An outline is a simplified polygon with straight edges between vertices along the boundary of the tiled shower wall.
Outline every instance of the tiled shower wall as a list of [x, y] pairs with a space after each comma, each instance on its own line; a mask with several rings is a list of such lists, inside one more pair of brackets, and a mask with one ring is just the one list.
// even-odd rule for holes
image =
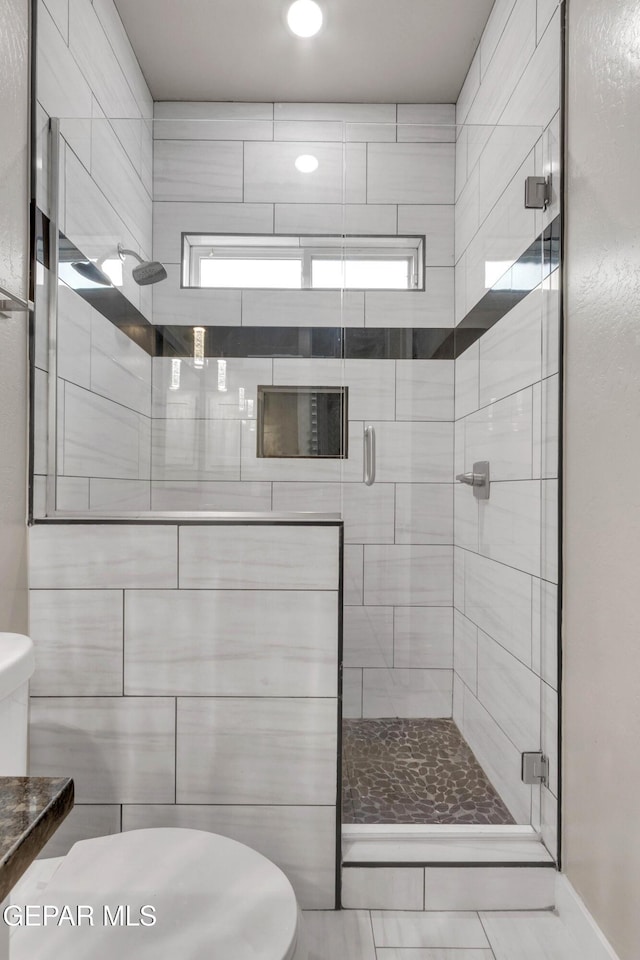
[[[38, 179], [38, 207], [50, 215], [47, 175], [49, 155], [48, 117], [61, 118], [60, 186], [57, 216], [60, 228], [87, 258], [116, 260], [118, 242], [150, 258], [152, 242], [152, 98], [112, 0], [40, 0], [37, 9], [37, 149], [43, 173]], [[82, 510], [139, 508], [146, 487], [146, 507], [149, 503], [151, 362], [149, 356], [81, 298], [68, 284], [82, 280], [67, 262], [63, 267], [65, 282], [59, 282], [58, 348], [58, 509]], [[48, 366], [46, 322], [48, 271], [39, 263], [36, 277], [35, 436], [35, 514], [43, 516], [45, 476], [47, 472], [46, 445]], [[131, 260], [124, 266], [121, 293], [145, 315], [151, 316], [151, 292], [131, 279]]]
[[[170, 360], [153, 361], [153, 418], [152, 505], [154, 509], [313, 510], [343, 511], [345, 522], [345, 713], [349, 716], [450, 716], [452, 708], [453, 360], [300, 359], [277, 357], [262, 359], [229, 358], [224, 366], [225, 392], [219, 390], [217, 360], [211, 359], [202, 371], [182, 361], [180, 390], [169, 391]], [[415, 328], [453, 326], [454, 108], [450, 105], [155, 103], [154, 137], [154, 256], [167, 264], [169, 281], [154, 287], [154, 323], [171, 325]], [[180, 290], [181, 232], [425, 234], [425, 292], [338, 291]], [[256, 458], [256, 385], [268, 384], [347, 385], [349, 389], [349, 457], [347, 461], [269, 460]], [[377, 481], [371, 488], [362, 484], [363, 426], [372, 422], [377, 436]], [[301, 153], [314, 153], [321, 163], [311, 178], [296, 172], [293, 159]]]
[[36, 669], [31, 683], [30, 774], [74, 777], [77, 805], [44, 854], [62, 856], [75, 840], [143, 827], [178, 826], [210, 830], [249, 844], [280, 865], [288, 875], [303, 907], [332, 909], [335, 899], [340, 525], [216, 524], [40, 524], [30, 530], [31, 632], [35, 643]]
[[[491, 494], [488, 502], [475, 501], [469, 487], [457, 486], [455, 496], [454, 677], [454, 718], [517, 821], [539, 827], [550, 849], [555, 850], [557, 779], [557, 535], [559, 274], [557, 269], [456, 360], [455, 471], [471, 470], [474, 460], [490, 460]], [[500, 123], [501, 128], [488, 138], [465, 130], [456, 145], [456, 322], [472, 310], [490, 287], [559, 213], [560, 131], [560, 12], [555, 3], [526, 0], [497, 0], [457, 105], [458, 123]], [[520, 753], [542, 749], [551, 759], [551, 773], [547, 786], [532, 788], [521, 783]], [[551, 176], [552, 202], [546, 211], [524, 210], [524, 177], [535, 174]], [[501, 127], [512, 123], [535, 125], [536, 129]]]

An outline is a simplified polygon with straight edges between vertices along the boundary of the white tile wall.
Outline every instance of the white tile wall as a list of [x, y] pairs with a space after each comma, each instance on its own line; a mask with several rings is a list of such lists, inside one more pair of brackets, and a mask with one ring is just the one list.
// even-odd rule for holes
[[453, 492], [451, 483], [446, 484], [428, 483], [397, 483], [396, 488], [395, 511], [395, 542], [414, 544], [451, 544], [453, 540]]
[[426, 608], [408, 607], [396, 607], [394, 613], [394, 667], [399, 668], [435, 669], [448, 670], [453, 666], [453, 636], [452, 609], [448, 607], [430, 607]]
[[[475, 460], [489, 459], [492, 479], [490, 499], [475, 506], [459, 490], [455, 502], [455, 542], [466, 549], [456, 551], [454, 715], [470, 745], [518, 822], [541, 824], [540, 791], [532, 791], [520, 782], [519, 750], [541, 748], [541, 687], [549, 691], [547, 715], [553, 717], [554, 690], [539, 679], [543, 671], [555, 683], [557, 654], [555, 587], [540, 580], [542, 544], [549, 543], [549, 555], [555, 558], [554, 522], [538, 477], [554, 477], [557, 471], [558, 421], [558, 334], [557, 283], [550, 277], [479, 339], [474, 357], [469, 349], [456, 363], [456, 471], [470, 469]], [[456, 151], [457, 187], [461, 202], [457, 207], [456, 320], [460, 321], [491, 285], [488, 273], [502, 274], [559, 211], [557, 188], [559, 173], [556, 118], [560, 100], [560, 34], [556, 3], [497, 0], [457, 104], [457, 120], [477, 124], [457, 139]], [[552, 176], [552, 206], [545, 216], [523, 211], [522, 179], [535, 172]], [[546, 829], [553, 846], [554, 830]], [[551, 718], [548, 739], [553, 739]]]
[[[153, 319], [156, 324], [165, 325], [208, 326], [218, 325], [231, 326], [240, 326], [242, 316], [242, 294], [240, 290], [224, 289], [194, 289], [181, 287], [181, 269], [178, 264], [168, 264], [166, 268], [167, 272], [167, 279], [153, 288]], [[166, 360], [164, 366], [170, 366]]]
[[457, 419], [477, 409], [479, 405], [479, 357], [480, 343], [476, 342], [459, 356], [455, 363], [455, 415]]
[[[104, 195], [110, 199], [138, 243], [148, 250], [151, 237], [152, 214], [151, 197], [140, 178], [139, 174], [122, 148], [119, 140], [109, 120], [96, 119], [91, 123], [91, 176]], [[142, 125], [139, 121], [128, 122], [123, 120], [118, 130], [123, 138], [133, 136], [138, 138], [139, 145]]]
[[195, 697], [177, 699], [176, 778], [176, 802], [209, 803], [274, 804], [286, 798], [288, 804], [331, 805], [335, 804], [337, 738], [336, 701], [332, 699], [257, 698], [251, 699]]
[[[123, 511], [146, 511], [151, 509], [151, 486], [149, 480], [122, 480], [91, 478], [89, 482], [89, 500], [86, 509], [90, 511], [102, 511], [116, 515]], [[60, 497], [58, 493], [58, 504], [60, 509]]]
[[209, 201], [238, 202], [243, 200], [242, 165], [243, 150], [241, 142], [221, 141], [155, 140], [154, 145], [154, 174], [153, 197], [159, 201]]
[[[162, 151], [171, 140], [186, 150], [193, 143], [245, 140], [244, 195], [239, 202], [186, 199], [155, 203], [154, 255], [178, 264], [181, 230], [232, 232], [425, 234], [426, 293], [399, 295], [296, 291], [245, 291], [239, 299], [234, 291], [180, 291], [178, 269], [169, 267], [170, 281], [154, 290], [155, 321], [169, 323], [214, 322], [258, 326], [451, 326], [453, 322], [453, 194], [451, 105], [401, 105], [402, 143], [396, 144], [395, 105], [277, 104], [273, 105], [156, 104], [155, 136]], [[153, 480], [153, 505], [244, 504], [230, 492], [249, 483], [259, 494], [260, 508], [341, 511], [345, 520], [346, 600], [363, 619], [363, 545], [452, 544], [451, 464], [452, 362], [312, 361], [285, 358], [273, 361], [274, 384], [349, 384], [350, 453], [348, 462], [257, 461], [255, 427], [246, 416], [242, 428], [241, 483], [206, 480], [198, 461], [188, 454], [193, 428], [175, 424], [175, 445], [181, 446], [172, 480]], [[165, 368], [154, 382], [154, 415], [184, 418], [232, 414], [213, 401], [192, 383], [192, 371], [183, 363], [180, 390], [167, 394]], [[397, 652], [401, 663], [451, 667], [451, 627], [425, 631], [414, 617]], [[404, 166], [422, 162], [435, 167], [418, 196], [413, 189], [384, 203], [365, 195], [365, 176], [396, 181]], [[372, 421], [378, 433], [378, 476], [373, 488], [362, 485], [362, 427]], [[369, 665], [362, 631], [346, 640], [347, 663]], [[314, 152], [321, 162], [316, 176], [304, 179], [292, 166], [299, 152]], [[342, 206], [343, 133], [346, 138], [347, 205]], [[163, 425], [154, 426], [156, 457], [161, 458]], [[270, 383], [273, 377], [265, 370], [256, 383]], [[389, 604], [391, 635], [393, 645], [393, 606]], [[201, 449], [210, 428], [203, 425]], [[233, 362], [228, 362], [227, 377], [233, 377]], [[418, 480], [424, 484], [412, 491], [409, 485]], [[361, 691], [362, 673], [353, 678]], [[376, 149], [388, 150], [388, 163]], [[387, 632], [384, 649], [392, 655]], [[356, 712], [361, 712], [360, 691]]]
[[64, 384], [64, 423], [61, 436], [64, 462], [63, 471], [70, 476], [109, 477], [123, 479], [144, 479], [149, 477], [149, 419], [127, 407], [69, 383]]
[[462, 423], [462, 433], [464, 445], [464, 471], [470, 471], [475, 461], [490, 460], [491, 481], [524, 480], [536, 475], [533, 471], [533, 422], [534, 416], [533, 391], [529, 388], [483, 408], [465, 418]]
[[394, 104], [322, 103], [275, 103], [274, 108], [274, 139], [279, 140], [332, 140], [352, 142], [375, 141], [396, 141], [396, 109]]
[[[352, 544], [344, 546], [344, 606], [360, 606], [364, 603], [363, 594], [364, 572], [364, 546], [359, 544]], [[375, 605], [384, 601], [376, 601]]]
[[196, 367], [191, 359], [184, 359], [180, 363], [179, 389], [172, 389], [172, 364], [169, 358], [153, 358], [152, 410], [154, 418], [186, 420], [194, 419], [236, 421], [255, 418], [257, 406], [257, 386], [271, 384], [273, 380], [273, 361], [269, 358], [231, 358], [220, 361], [213, 358], [206, 361], [203, 367]]
[[[334, 527], [284, 526], [275, 538], [270, 527], [259, 525], [242, 527], [242, 536], [238, 535], [238, 527], [222, 525], [218, 526], [192, 526], [181, 529], [179, 549], [179, 586], [183, 589], [264, 589], [287, 590], [333, 590], [338, 580], [338, 566], [339, 560]], [[314, 557], [313, 566], [308, 563], [310, 555]]]
[[480, 502], [474, 497], [471, 489], [466, 485], [458, 484], [454, 489], [454, 542], [456, 546], [477, 552], [479, 548], [479, 540]]
[[177, 588], [176, 528], [168, 526], [107, 525], [103, 524], [55, 525], [44, 524], [32, 527], [30, 533], [31, 542], [30, 585], [32, 589], [78, 589]]
[[[37, 63], [38, 77], [38, 98], [47, 115], [72, 120], [85, 120], [91, 117], [91, 89], [76, 61], [69, 53], [65, 38], [61, 35], [46, 7], [41, 2], [39, 6]], [[90, 156], [89, 141], [89, 125], [85, 123], [66, 123], [65, 128], [66, 138], [82, 159]]]
[[49, 858], [65, 856], [76, 842], [80, 840], [110, 835], [120, 832], [121, 824], [121, 806], [117, 804], [80, 804], [76, 802], [73, 808], [40, 853], [39, 858]]
[[364, 549], [364, 604], [385, 605], [446, 606], [452, 603], [452, 579], [453, 551], [451, 547], [441, 546], [406, 546], [366, 545]]
[[168, 826], [174, 826], [214, 832], [246, 844], [265, 856], [282, 869], [292, 883], [299, 903], [307, 909], [330, 909], [334, 907], [335, 867], [334, 861], [335, 833], [335, 809], [331, 806], [249, 805], [215, 805], [179, 804], [170, 806], [155, 804], [151, 805], [124, 805], [123, 810], [123, 830]]
[[[244, 198], [247, 202], [292, 203], [362, 203], [369, 202], [366, 193], [367, 172], [366, 145], [362, 143], [343, 144], [301, 139], [294, 141], [269, 142], [246, 141], [244, 149]], [[316, 157], [319, 165], [313, 174], [300, 173], [295, 166], [295, 159], [302, 154], [310, 154]]]
[[[443, 205], [427, 204], [403, 204], [397, 206], [397, 231], [399, 235], [425, 235], [424, 249], [426, 266], [442, 266], [451, 267], [454, 263], [454, 204]], [[373, 209], [381, 209], [377, 204]]]
[[151, 358], [147, 353], [112, 323], [96, 311], [91, 310], [91, 352], [90, 357], [91, 391], [149, 417], [151, 413]]
[[358, 607], [346, 606], [343, 613], [344, 647], [343, 661], [346, 668], [357, 667], [392, 668], [394, 660], [394, 609], [389, 607], [362, 606]]
[[393, 484], [376, 484], [369, 486], [359, 483], [346, 483], [342, 485], [334, 483], [296, 482], [291, 481], [273, 483], [273, 510], [285, 511], [341, 513], [345, 523], [345, 543], [394, 543], [395, 492]]
[[309, 290], [257, 290], [247, 289], [242, 292], [242, 325], [247, 326], [266, 326], [361, 327], [365, 325], [364, 313], [365, 295], [360, 291], [348, 291], [343, 294], [339, 291]]
[[450, 717], [452, 713], [452, 671], [448, 669], [363, 669], [363, 717], [430, 717], [435, 718]]
[[152, 423], [152, 471], [155, 481], [240, 480], [240, 457], [241, 423], [234, 420], [205, 420], [174, 418], [164, 419], [154, 419]]
[[397, 232], [410, 234], [422, 231], [407, 230], [399, 225], [399, 212], [396, 205], [371, 204], [289, 203], [275, 203], [275, 232], [286, 234], [327, 234], [340, 236], [342, 234], [393, 235]]
[[434, 360], [397, 360], [396, 365], [396, 393], [395, 412], [397, 420], [441, 420], [448, 421], [453, 419], [453, 407], [454, 365], [453, 361]]
[[482, 554], [510, 567], [525, 571], [535, 576], [540, 576], [541, 550], [541, 486], [539, 481], [492, 482], [490, 500], [479, 505], [479, 549]]
[[97, 697], [35, 697], [31, 701], [30, 726], [30, 775], [56, 777], [63, 771], [74, 778], [76, 798], [81, 803], [124, 803], [173, 802], [175, 786], [175, 701], [169, 698]]
[[516, 0], [496, 0], [483, 33], [479, 49], [480, 55], [481, 75], [485, 74], [513, 9]]
[[456, 609], [454, 613], [454, 668], [457, 675], [472, 692], [477, 696], [478, 660], [478, 627]]
[[479, 340], [480, 358], [480, 402], [482, 406], [515, 392], [541, 379], [541, 317], [542, 301], [540, 292], [537, 288], [517, 305]]
[[532, 788], [521, 782], [521, 754], [491, 715], [473, 695], [468, 688], [464, 686], [463, 714], [461, 731], [485, 772], [512, 814], [517, 823], [529, 824], [531, 815], [531, 798]]
[[273, 105], [265, 103], [233, 103], [156, 101], [154, 105], [154, 140], [216, 140], [235, 141], [273, 139]]
[[[69, 0], [69, 49], [88, 81], [102, 109], [107, 116], [118, 118], [140, 118], [142, 106], [145, 116], [150, 116], [151, 97], [138, 69], [135, 73], [134, 85], [138, 94], [144, 102], [138, 102], [129, 82], [135, 58], [122, 28], [117, 33], [108, 28], [118, 21], [112, 15], [107, 26], [106, 3], [97, 8], [85, 0]], [[102, 24], [98, 14], [99, 9], [102, 14]]]
[[[334, 550], [328, 560], [332, 581], [323, 580], [321, 590], [290, 590], [287, 583], [259, 593], [237, 588], [243, 577], [237, 575], [232, 589], [177, 590], [178, 541], [196, 528], [167, 525], [41, 524], [31, 528], [31, 621], [39, 662], [32, 686], [31, 773], [55, 776], [63, 771], [74, 777], [79, 804], [57, 844], [46, 851], [61, 856], [76, 839], [149, 826], [182, 826], [219, 832], [251, 845], [282, 866], [294, 885], [300, 901], [310, 908], [331, 909], [335, 896], [335, 814], [337, 729], [338, 577], [338, 527], [320, 527], [320, 540], [333, 537]], [[248, 578], [255, 577], [257, 527], [226, 527], [235, 543], [247, 537]], [[261, 527], [292, 556], [292, 568], [302, 563], [290, 549], [293, 527]], [[323, 551], [320, 543], [314, 555], [314, 574], [319, 580]], [[223, 527], [211, 527], [217, 546], [224, 551]], [[257, 756], [245, 765], [245, 744], [253, 744]]]
[[[153, 212], [153, 252], [155, 257], [165, 264], [179, 264], [182, 258], [182, 233], [249, 233], [268, 234], [273, 232], [274, 216], [273, 204], [263, 204], [190, 201], [174, 201], [164, 202], [154, 199]], [[163, 286], [154, 286], [154, 294], [163, 290]]]
[[461, 608], [456, 599], [456, 606], [464, 612], [465, 616], [508, 649], [526, 664], [530, 664], [531, 650], [531, 576], [508, 566], [480, 556], [469, 551], [464, 551], [464, 604]]
[[[291, 359], [274, 358], [273, 363], [273, 383], [283, 385], [308, 385], [339, 386], [344, 384], [348, 386], [348, 415], [350, 420], [393, 420], [396, 407], [396, 370], [392, 361], [385, 360]], [[408, 419], [426, 419], [419, 416], [405, 418]], [[446, 417], [433, 417], [430, 419], [446, 419]], [[440, 362], [433, 361], [437, 367]]]
[[271, 510], [271, 483], [245, 482], [239, 484], [234, 482], [198, 481], [166, 481], [152, 480], [151, 485], [151, 509], [171, 512], [201, 510], [244, 512], [262, 512]]
[[343, 869], [341, 897], [343, 909], [385, 909], [422, 910], [424, 902], [424, 871], [418, 868], [391, 867], [387, 868], [368, 868], [357, 867]]
[[401, 422], [373, 421], [376, 437], [376, 482], [419, 483], [446, 483], [452, 480], [453, 444], [453, 431], [451, 422]]
[[161, 696], [287, 696], [330, 697], [334, 695], [338, 644], [338, 611], [336, 593], [328, 591], [293, 591], [285, 596], [281, 591], [213, 590], [181, 590], [175, 591], [127, 591], [125, 599], [125, 624], [124, 691], [126, 695]]
[[[534, 52], [536, 43], [536, 14], [535, 5], [525, 0], [517, 0], [486, 69], [482, 71], [482, 78], [472, 105], [466, 117], [468, 123], [492, 124], [498, 121], [523, 71], [523, 67]], [[479, 57], [482, 65], [482, 49]]]
[[454, 145], [446, 143], [374, 143], [369, 146], [367, 168], [367, 203], [396, 203], [441, 204], [454, 203]]
[[[65, 233], [86, 256], [95, 260], [105, 256], [117, 258], [117, 246], [120, 241], [129, 249], [140, 250], [140, 244], [114, 207], [99, 189], [86, 170], [71, 151], [66, 151], [65, 174]], [[121, 291], [136, 307], [143, 308], [144, 304], [140, 294], [141, 288], [132, 280], [130, 269], [123, 269], [123, 284]], [[145, 240], [143, 253], [149, 250], [151, 243], [151, 233]]]
[[514, 122], [525, 123], [541, 127], [546, 126], [560, 105], [559, 95], [561, 54], [560, 47], [560, 15], [557, 9], [554, 17], [542, 36], [534, 53], [528, 62], [501, 118], [501, 122], [508, 123]]
[[343, 704], [343, 709], [342, 714], [344, 718], [362, 718], [362, 679], [363, 669], [358, 669], [345, 667], [343, 670], [343, 688], [342, 692]]
[[31, 696], [105, 696], [122, 694], [122, 658], [123, 596], [120, 590], [33, 590], [30, 599], [30, 634], [35, 644], [36, 668], [30, 683]]
[[478, 699], [494, 718], [520, 752], [540, 750], [540, 718], [541, 704], [540, 680], [533, 672], [482, 631], [478, 632]]
[[60, 378], [74, 383], [87, 389], [91, 389], [91, 331], [92, 307], [65, 283], [59, 282], [58, 287], [58, 316], [57, 327], [58, 349], [57, 371]]
[[369, 291], [365, 292], [365, 307], [366, 327], [414, 327], [421, 328], [454, 326], [453, 306], [454, 272], [451, 268], [439, 267], [426, 267], [425, 272], [425, 291]]
[[397, 104], [397, 141], [402, 142], [451, 142], [455, 140], [455, 106], [451, 104]]
[[457, 868], [440, 867], [425, 869], [425, 910], [550, 910], [555, 904], [556, 873], [552, 866], [529, 868], [525, 867]]
[[532, 666], [544, 682], [557, 689], [558, 656], [556, 639], [558, 610], [557, 605], [557, 586], [544, 580], [532, 579]]

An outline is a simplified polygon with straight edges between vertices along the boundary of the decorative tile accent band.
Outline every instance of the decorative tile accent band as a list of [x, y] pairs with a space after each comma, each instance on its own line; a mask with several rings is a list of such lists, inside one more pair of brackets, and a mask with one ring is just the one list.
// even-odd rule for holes
[[[555, 270], [560, 263], [560, 219], [559, 215], [460, 322], [456, 328], [412, 328], [274, 327], [258, 326], [246, 327], [209, 325], [205, 326], [204, 357], [279, 357], [369, 359], [456, 359]], [[153, 357], [189, 357], [193, 355], [193, 328], [185, 325], [153, 325], [115, 286], [76, 287], [79, 295]], [[35, 258], [48, 268], [48, 218], [37, 208], [35, 220]], [[60, 233], [60, 265], [88, 259], [64, 234]]]

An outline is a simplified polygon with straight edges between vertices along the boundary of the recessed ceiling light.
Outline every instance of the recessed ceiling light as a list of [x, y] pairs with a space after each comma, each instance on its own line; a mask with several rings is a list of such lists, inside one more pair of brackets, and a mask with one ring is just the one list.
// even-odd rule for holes
[[295, 166], [298, 171], [304, 173], [310, 173], [316, 171], [319, 165], [317, 158], [312, 155], [299, 155], [295, 161]]
[[287, 20], [289, 27], [293, 33], [300, 37], [307, 38], [313, 36], [320, 30], [323, 20], [322, 10], [314, 0], [296, 0], [289, 8], [287, 15]]

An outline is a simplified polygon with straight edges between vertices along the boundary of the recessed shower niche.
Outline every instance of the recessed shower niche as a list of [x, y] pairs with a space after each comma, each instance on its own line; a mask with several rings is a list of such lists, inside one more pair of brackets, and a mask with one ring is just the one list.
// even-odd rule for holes
[[346, 427], [348, 423], [347, 388], [339, 387], [320, 387], [257, 386], [257, 457], [296, 458], [300, 457], [343, 458], [348, 456]]

